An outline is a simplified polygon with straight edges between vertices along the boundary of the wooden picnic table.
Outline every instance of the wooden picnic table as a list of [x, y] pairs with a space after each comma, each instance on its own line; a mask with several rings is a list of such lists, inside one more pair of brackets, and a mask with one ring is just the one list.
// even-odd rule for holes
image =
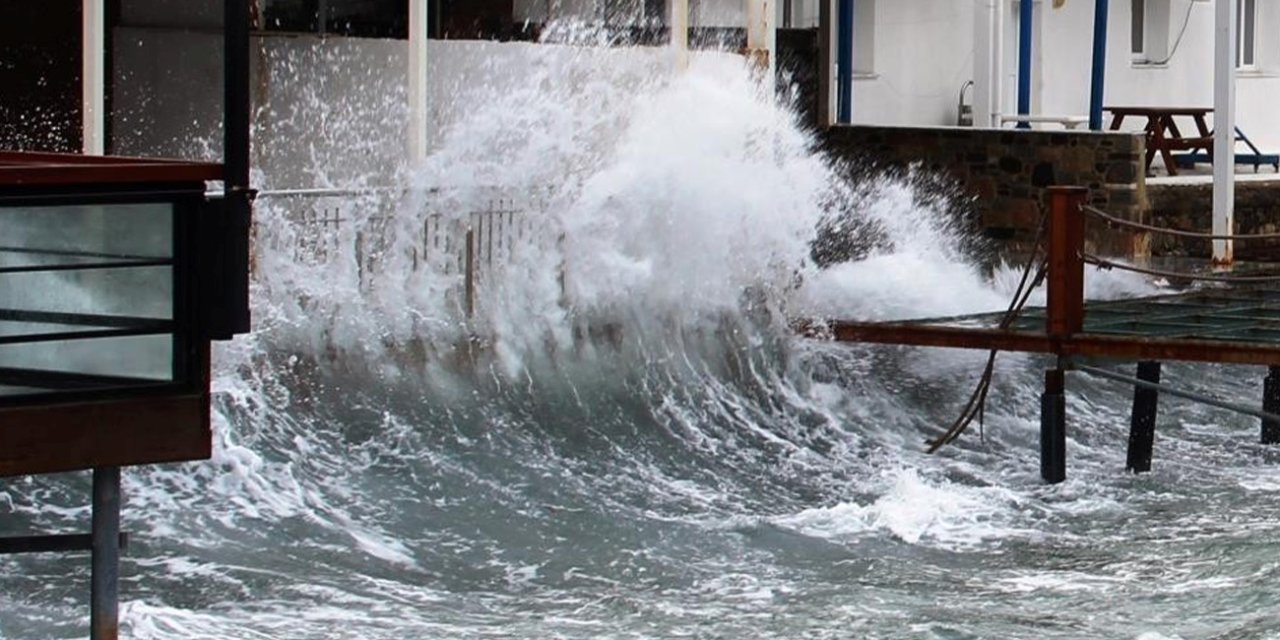
[[[1110, 130], [1119, 130], [1125, 118], [1129, 116], [1146, 118], [1147, 146], [1145, 164], [1148, 174], [1153, 159], [1159, 152], [1169, 175], [1177, 175], [1177, 164], [1173, 156], [1173, 151], [1202, 151], [1207, 157], [1212, 158], [1213, 134], [1207, 123], [1207, 117], [1214, 109], [1205, 107], [1152, 107], [1113, 106], [1104, 108], [1113, 115]], [[1184, 136], [1175, 121], [1175, 117], [1191, 118], [1194, 122], [1197, 136]]]

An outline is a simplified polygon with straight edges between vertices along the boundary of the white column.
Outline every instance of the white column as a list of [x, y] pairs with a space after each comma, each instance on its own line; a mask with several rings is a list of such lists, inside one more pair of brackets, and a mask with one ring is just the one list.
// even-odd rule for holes
[[774, 55], [776, 36], [775, 26], [777, 7], [777, 0], [746, 0], [747, 56], [761, 74], [762, 83], [769, 87], [773, 86], [775, 60]]
[[104, 0], [82, 0], [82, 152], [88, 155], [101, 155], [105, 153], [105, 21]]
[[669, 16], [668, 21], [670, 32], [670, 42], [673, 55], [675, 68], [679, 70], [687, 69], [689, 63], [688, 44], [689, 14], [689, 0], [669, 0], [668, 5]]
[[427, 72], [428, 0], [409, 0], [409, 32], [408, 99], [409, 105], [408, 144], [409, 160], [416, 165], [423, 162], [427, 156], [428, 114]]
[[975, 128], [990, 126], [993, 110], [993, 73], [995, 61], [994, 48], [995, 35], [994, 28], [994, 13], [997, 0], [979, 0], [975, 2], [974, 27], [974, 84], [972, 88], [972, 115]]
[[[1229, 234], [1234, 232], [1234, 214], [1235, 172], [1234, 153], [1235, 91], [1236, 9], [1238, 0], [1216, 0], [1214, 33], [1215, 37], [1214, 76], [1214, 137], [1213, 234]], [[1229, 240], [1214, 240], [1213, 245], [1213, 262], [1219, 265], [1230, 265], [1233, 261], [1233, 243]]]
[[998, 128], [1002, 125], [1000, 118], [1005, 108], [1004, 82], [1005, 78], [1005, 46], [1008, 36], [1006, 32], [1005, 17], [1010, 3], [999, 0], [995, 0], [993, 12], [992, 63], [991, 109], [989, 116], [990, 126]]

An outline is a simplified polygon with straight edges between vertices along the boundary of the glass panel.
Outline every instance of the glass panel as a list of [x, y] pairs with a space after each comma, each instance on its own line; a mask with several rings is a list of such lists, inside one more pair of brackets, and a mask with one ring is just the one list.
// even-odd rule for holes
[[174, 348], [174, 209], [171, 203], [0, 207], [0, 396], [8, 397], [39, 392], [79, 391], [176, 380]]
[[1240, 38], [1243, 48], [1243, 64], [1246, 66], [1253, 66], [1255, 61], [1255, 24], [1256, 8], [1255, 4], [1256, 0], [1243, 0], [1241, 4], [1244, 12], [1243, 21], [1241, 28]]

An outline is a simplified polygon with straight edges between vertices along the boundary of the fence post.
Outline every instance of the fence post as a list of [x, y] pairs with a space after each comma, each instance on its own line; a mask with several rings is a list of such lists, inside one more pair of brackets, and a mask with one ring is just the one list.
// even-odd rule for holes
[[1050, 211], [1048, 233], [1049, 256], [1047, 280], [1047, 331], [1050, 336], [1063, 337], [1080, 332], [1083, 327], [1083, 271], [1084, 223], [1081, 206], [1088, 191], [1084, 187], [1049, 187]]
[[466, 231], [464, 267], [464, 301], [466, 317], [469, 319], [473, 317], [475, 304], [476, 257], [475, 246], [475, 233], [471, 227]]

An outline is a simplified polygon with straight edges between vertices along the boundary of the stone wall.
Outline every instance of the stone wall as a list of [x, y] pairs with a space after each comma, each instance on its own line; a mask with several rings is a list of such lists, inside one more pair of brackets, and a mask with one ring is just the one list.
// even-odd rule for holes
[[[853, 171], [873, 174], [879, 171], [899, 171], [909, 167], [952, 177], [973, 198], [972, 224], [988, 237], [1023, 244], [1034, 239], [1036, 226], [1048, 201], [1047, 188], [1054, 185], [1084, 186], [1089, 189], [1088, 203], [1128, 219], [1143, 220], [1147, 204], [1143, 166], [1146, 140], [1142, 134], [1111, 132], [990, 129], [936, 127], [885, 127], [856, 125], [831, 127], [823, 133], [822, 145], [830, 154], [849, 161]], [[1132, 234], [1112, 232], [1099, 225], [1088, 225], [1091, 250], [1114, 255], [1145, 253], [1143, 247], [1135, 246]]]
[[[1212, 183], [1198, 184], [1154, 184], [1147, 187], [1150, 204], [1149, 224], [1153, 226], [1208, 233], [1212, 228]], [[1242, 234], [1277, 233], [1280, 229], [1280, 182], [1237, 181], [1235, 188], [1235, 210], [1236, 232]], [[1205, 240], [1171, 236], [1164, 234], [1151, 234], [1151, 255], [1209, 258], [1212, 252], [1211, 242]], [[1242, 260], [1280, 261], [1280, 240], [1236, 242], [1234, 246], [1235, 258]]]

